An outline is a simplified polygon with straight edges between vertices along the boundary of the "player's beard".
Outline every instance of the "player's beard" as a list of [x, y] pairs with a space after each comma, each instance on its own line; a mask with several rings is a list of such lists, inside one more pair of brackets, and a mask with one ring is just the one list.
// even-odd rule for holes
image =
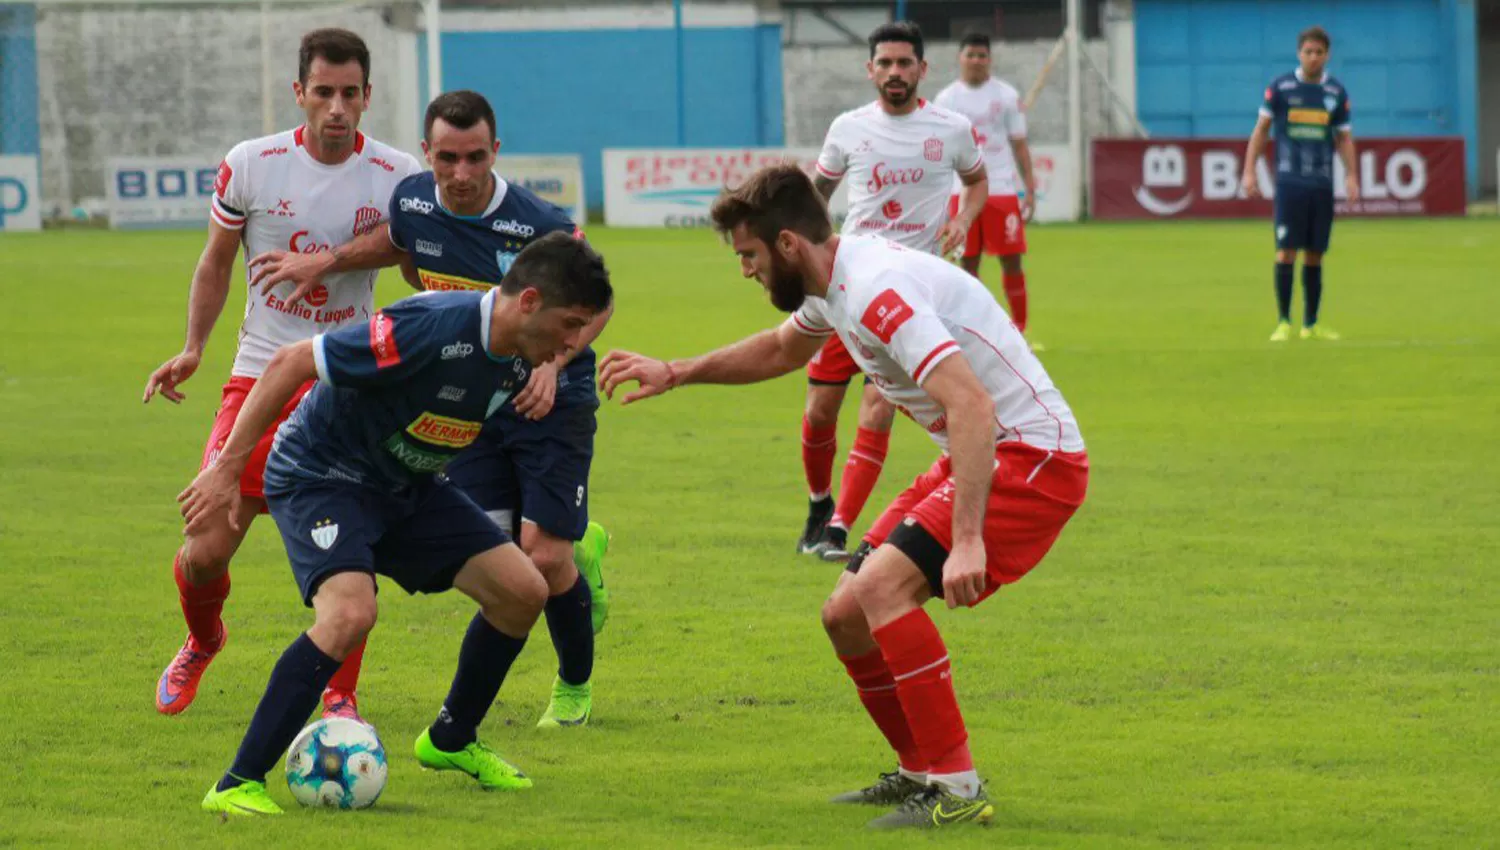
[[771, 257], [771, 269], [767, 286], [772, 304], [779, 310], [789, 313], [794, 312], [803, 305], [806, 295], [801, 275], [791, 264], [786, 262], [773, 250]]
[[916, 94], [916, 87], [908, 85], [896, 92], [892, 92], [889, 88], [889, 82], [879, 90], [881, 98], [891, 107], [898, 108], [906, 106]]

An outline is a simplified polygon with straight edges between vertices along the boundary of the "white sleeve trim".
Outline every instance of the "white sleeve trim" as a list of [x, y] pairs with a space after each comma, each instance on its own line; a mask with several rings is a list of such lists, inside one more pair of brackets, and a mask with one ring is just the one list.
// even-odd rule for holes
[[325, 347], [325, 334], [319, 334], [313, 337], [313, 350], [316, 372], [319, 380], [331, 386], [335, 385], [330, 376], [328, 370]]
[[1262, 117], [1274, 117], [1272, 111], [1268, 108], [1262, 105], [1258, 110], [1258, 114]]

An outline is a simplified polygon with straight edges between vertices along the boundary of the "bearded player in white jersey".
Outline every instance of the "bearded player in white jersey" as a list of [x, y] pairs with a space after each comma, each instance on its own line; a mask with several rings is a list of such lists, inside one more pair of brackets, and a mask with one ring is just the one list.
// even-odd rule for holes
[[[878, 100], [839, 116], [830, 127], [817, 164], [815, 184], [827, 199], [842, 180], [850, 180], [849, 213], [842, 230], [846, 234], [877, 234], [922, 252], [946, 255], [960, 245], [987, 198], [985, 165], [968, 119], [919, 98], [916, 91], [926, 72], [922, 34], [915, 24], [900, 22], [878, 27], [869, 38], [870, 58], [866, 69], [877, 90]], [[857, 434], [842, 476], [836, 505], [830, 493], [838, 417], [849, 380], [860, 371], [838, 338], [832, 337], [809, 365], [806, 409], [803, 424], [803, 462], [810, 493], [808, 516], [798, 550], [837, 562], [848, 558], [847, 532], [857, 519], [877, 481], [886, 458], [894, 415], [891, 407], [867, 381], [861, 401]], [[962, 207], [950, 218], [947, 199], [955, 181], [963, 185]]]
[[[992, 59], [990, 38], [983, 34], [970, 34], [961, 39], [959, 51], [960, 78], [947, 86], [935, 97], [935, 102], [968, 118], [978, 134], [988, 173], [989, 198], [969, 231], [960, 262], [965, 270], [978, 278], [982, 253], [999, 257], [1002, 268], [1002, 283], [1010, 314], [1018, 329], [1025, 334], [1028, 319], [1026, 281], [1021, 259], [1026, 252], [1025, 225], [1035, 215], [1036, 187], [1027, 137], [1027, 124], [1019, 93], [1013, 86], [991, 76]], [[956, 214], [960, 201], [955, 195], [951, 207]]]
[[[324, 251], [380, 226], [397, 183], [422, 169], [411, 156], [360, 134], [358, 124], [369, 103], [369, 51], [358, 35], [340, 28], [307, 32], [300, 44], [298, 79], [291, 86], [307, 120], [300, 128], [237, 144], [222, 161], [216, 181], [208, 239], [191, 281], [184, 350], [161, 365], [148, 379], [143, 402], [158, 394], [176, 404], [186, 397], [178, 388], [197, 371], [210, 333], [225, 304], [236, 254], [243, 243], [249, 256], [276, 249], [306, 253]], [[261, 479], [275, 430], [309, 387], [303, 387], [262, 437], [243, 476], [238, 514], [187, 535], [174, 560], [174, 572], [189, 636], [157, 682], [156, 707], [162, 714], [178, 714], [191, 706], [206, 668], [225, 643], [226, 633], [220, 616], [230, 588], [228, 566], [255, 516], [266, 511]], [[301, 299], [290, 298], [291, 283], [264, 293], [249, 289], [236, 357], [203, 455], [203, 468], [213, 463], [231, 432], [241, 405], [277, 349], [348, 323], [368, 320], [373, 313], [374, 271], [335, 275]], [[324, 695], [325, 715], [358, 716], [354, 693], [363, 646], [347, 659]]]
[[871, 822], [876, 827], [940, 827], [990, 820], [994, 811], [977, 776], [951, 678], [948, 650], [923, 605], [938, 596], [951, 608], [975, 606], [1003, 586], [1019, 580], [1041, 560], [1086, 496], [1089, 465], [1079, 427], [1066, 401], [999, 304], [978, 280], [941, 259], [870, 235], [833, 235], [823, 201], [801, 169], [791, 165], [763, 169], [717, 202], [711, 213], [716, 228], [729, 236], [745, 276], [757, 278], [776, 307], [793, 315], [779, 326], [697, 358], [665, 362], [629, 352], [612, 352], [601, 362], [600, 383], [610, 397], [621, 384], [634, 379], [640, 387], [624, 396], [625, 404], [688, 384], [746, 384], [786, 375], [809, 361], [827, 338], [836, 334], [882, 394], [927, 430], [943, 452], [933, 467], [896, 498], [870, 530], [821, 612], [824, 628], [869, 714], [895, 752], [899, 767], [868, 787], [837, 796], [835, 802], [895, 806], [895, 810]]

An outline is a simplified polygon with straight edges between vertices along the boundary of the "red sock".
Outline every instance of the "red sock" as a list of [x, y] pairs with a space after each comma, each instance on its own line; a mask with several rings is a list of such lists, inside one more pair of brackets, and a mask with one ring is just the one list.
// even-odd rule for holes
[[180, 604], [190, 633], [200, 648], [217, 651], [223, 640], [223, 630], [221, 615], [224, 603], [230, 591], [231, 582], [228, 570], [220, 577], [205, 584], [195, 585], [190, 582], [182, 569], [180, 551], [174, 559], [174, 576], [179, 590]]
[[968, 737], [953, 687], [947, 650], [935, 625], [923, 609], [919, 608], [872, 632], [897, 686], [897, 693], [908, 723], [931, 774], [949, 774], [972, 770], [973, 765], [967, 744]]
[[1003, 287], [1013, 320], [1018, 329], [1024, 333], [1027, 323], [1027, 302], [1026, 281], [1024, 272], [1003, 274]]
[[927, 763], [916, 743], [897, 694], [897, 686], [879, 649], [857, 657], [839, 656], [856, 687], [861, 702], [892, 748], [896, 751], [902, 768], [913, 773], [927, 773]]
[[344, 660], [329, 682], [328, 689], [337, 690], [352, 693], [356, 691], [364, 653], [367, 643], [367, 639], [359, 644]]
[[857, 520], [879, 478], [888, 452], [890, 433], [869, 430], [862, 427], [857, 430], [855, 442], [851, 450], [842, 476], [838, 501], [830, 524], [847, 529]]
[[837, 425], [831, 425], [821, 428], [814, 428], [804, 415], [803, 424], [802, 453], [805, 473], [810, 493], [815, 496], [830, 493], [833, 466], [837, 451]]

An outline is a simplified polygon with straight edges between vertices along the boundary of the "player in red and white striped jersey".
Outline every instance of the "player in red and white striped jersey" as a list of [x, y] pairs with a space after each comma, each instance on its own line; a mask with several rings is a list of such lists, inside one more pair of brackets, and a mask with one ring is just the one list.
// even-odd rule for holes
[[[986, 198], [986, 169], [970, 122], [961, 115], [918, 98], [917, 89], [926, 71], [922, 34], [913, 23], [895, 23], [877, 28], [869, 39], [871, 57], [866, 69], [878, 92], [878, 100], [839, 116], [831, 125], [817, 163], [815, 183], [827, 199], [842, 180], [850, 180], [850, 213], [843, 226], [844, 234], [876, 234], [923, 252], [946, 254], [959, 246]], [[860, 371], [839, 339], [832, 337], [807, 368], [809, 383], [803, 427], [803, 458], [810, 494], [808, 518], [798, 550], [832, 560], [847, 560], [847, 535], [878, 480], [888, 449], [894, 414], [890, 405], [867, 383], [861, 400], [858, 431], [842, 476], [836, 506], [830, 494], [838, 416], [849, 380]], [[955, 181], [964, 187], [964, 207], [949, 220], [948, 197]]]
[[[192, 277], [185, 348], [150, 375], [143, 401], [159, 394], [176, 404], [186, 396], [177, 389], [196, 372], [210, 333], [227, 299], [233, 263], [242, 243], [249, 256], [279, 248], [305, 253], [325, 251], [382, 224], [395, 185], [421, 168], [413, 157], [361, 134], [357, 127], [369, 101], [369, 51], [358, 35], [343, 29], [323, 29], [305, 34], [299, 52], [299, 79], [292, 86], [307, 121], [299, 128], [235, 145], [220, 166], [212, 204], [208, 240]], [[187, 536], [173, 563], [189, 636], [157, 682], [156, 707], [160, 713], [179, 714], [193, 702], [204, 670], [224, 644], [226, 635], [220, 615], [231, 584], [227, 567], [255, 516], [265, 510], [261, 478], [279, 419], [258, 444], [241, 483], [242, 499], [238, 516]], [[301, 300], [291, 298], [291, 283], [263, 292], [249, 289], [235, 361], [202, 458], [204, 468], [216, 459], [251, 388], [278, 347], [372, 316], [375, 271], [333, 276]], [[333, 713], [352, 714], [362, 646], [345, 664], [325, 695], [325, 705]], [[300, 391], [281, 416], [289, 414], [301, 397]]]
[[947, 648], [923, 605], [936, 596], [952, 607], [972, 607], [1028, 573], [1044, 557], [1085, 497], [1089, 468], [1084, 442], [1069, 406], [1005, 312], [978, 280], [943, 260], [875, 236], [833, 235], [822, 199], [801, 169], [789, 164], [761, 170], [719, 201], [711, 212], [716, 227], [730, 237], [745, 276], [758, 279], [777, 308], [794, 314], [780, 326], [699, 357], [669, 363], [628, 352], [611, 352], [601, 364], [601, 384], [609, 396], [626, 380], [640, 383], [626, 403], [694, 383], [746, 384], [779, 377], [800, 368], [835, 333], [883, 395], [924, 427], [943, 451], [937, 462], [890, 505], [865, 538], [821, 613], [824, 626], [869, 715], [895, 752], [899, 767], [868, 787], [841, 795], [834, 801], [893, 805], [896, 810], [870, 823], [877, 827], [940, 827], [988, 820], [994, 815], [970, 756], [966, 727], [956, 699]]

